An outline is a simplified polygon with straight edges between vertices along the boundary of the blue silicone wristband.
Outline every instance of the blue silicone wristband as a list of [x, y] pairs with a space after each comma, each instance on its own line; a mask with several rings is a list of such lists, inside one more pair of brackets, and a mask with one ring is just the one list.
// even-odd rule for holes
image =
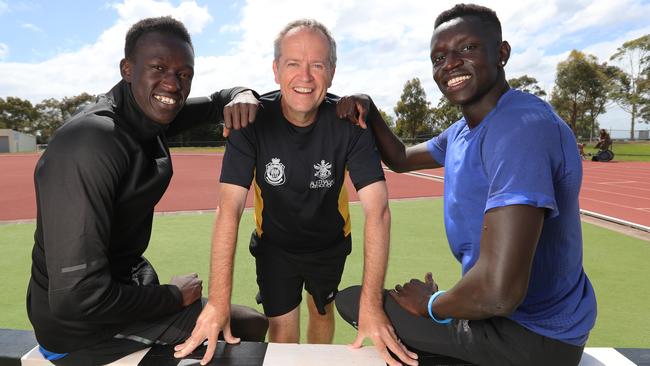
[[431, 295], [431, 296], [428, 302], [428, 312], [431, 319], [440, 324], [447, 324], [451, 322], [452, 318], [448, 318], [441, 320], [436, 318], [433, 314], [431, 308], [434, 301], [434, 300], [445, 292], [444, 290], [440, 290]]

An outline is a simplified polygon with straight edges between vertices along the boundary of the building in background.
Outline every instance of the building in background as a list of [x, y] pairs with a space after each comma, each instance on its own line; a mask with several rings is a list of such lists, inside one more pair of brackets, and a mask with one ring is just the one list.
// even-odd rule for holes
[[35, 136], [8, 129], [0, 129], [0, 153], [17, 152], [33, 152], [37, 150], [36, 140]]

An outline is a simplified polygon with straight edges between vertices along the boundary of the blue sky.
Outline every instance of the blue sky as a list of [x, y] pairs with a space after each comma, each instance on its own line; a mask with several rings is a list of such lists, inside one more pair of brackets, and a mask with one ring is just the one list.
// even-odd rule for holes
[[[432, 81], [428, 56], [428, 42], [436, 15], [456, 3], [448, 0], [331, 0], [327, 2], [304, 0], [206, 0], [25, 1], [0, 0], [0, 97], [15, 96], [38, 102], [46, 98], [70, 96], [85, 92], [95, 94], [107, 91], [119, 79], [118, 64], [122, 54], [124, 35], [129, 26], [142, 17], [171, 14], [185, 23], [192, 35], [196, 51], [196, 73], [191, 96], [205, 95], [219, 89], [236, 85], [250, 86], [261, 92], [276, 89], [271, 70], [273, 38], [283, 25], [296, 18], [311, 17], [318, 19], [330, 28], [339, 45], [337, 70], [331, 91], [340, 95], [359, 92], [369, 93], [381, 108], [390, 113], [398, 100], [405, 82], [414, 77], [419, 77], [432, 104], [437, 104], [440, 94]], [[553, 86], [556, 65], [574, 48], [592, 54], [604, 62], [625, 41], [650, 33], [650, 0], [576, 0], [572, 1], [538, 0], [500, 1], [476, 1], [495, 9], [501, 20], [505, 38], [514, 50], [506, 69], [508, 78], [527, 74], [536, 78], [549, 94]], [[629, 117], [612, 105], [608, 114], [600, 118], [601, 127], [628, 129]]]

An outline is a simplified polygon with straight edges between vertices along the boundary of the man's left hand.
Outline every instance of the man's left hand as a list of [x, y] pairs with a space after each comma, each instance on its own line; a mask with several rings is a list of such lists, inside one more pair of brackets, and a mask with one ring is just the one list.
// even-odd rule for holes
[[391, 366], [401, 366], [402, 363], [394, 359], [387, 350], [389, 350], [399, 358], [405, 364], [414, 366], [418, 365], [417, 354], [410, 351], [399, 341], [389, 320], [381, 308], [366, 310], [362, 308], [359, 313], [359, 321], [358, 334], [355, 340], [351, 345], [352, 348], [361, 348], [363, 341], [366, 337], [370, 338], [378, 351], [386, 363]]
[[396, 285], [394, 290], [389, 291], [389, 294], [400, 306], [413, 315], [427, 317], [429, 316], [428, 309], [428, 301], [432, 294], [438, 290], [438, 287], [433, 278], [430, 272], [425, 275], [425, 282], [415, 279], [403, 285]]
[[226, 137], [230, 134], [230, 129], [236, 129], [245, 128], [250, 123], [254, 122], [259, 105], [259, 101], [255, 97], [252, 91], [247, 90], [237, 94], [230, 103], [227, 104], [224, 108], [224, 125], [223, 136]]

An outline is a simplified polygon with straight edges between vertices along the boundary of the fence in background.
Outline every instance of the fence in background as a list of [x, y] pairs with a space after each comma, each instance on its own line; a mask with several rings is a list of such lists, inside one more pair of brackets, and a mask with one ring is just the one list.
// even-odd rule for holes
[[[612, 129], [608, 131], [611, 137], [611, 138], [621, 140], [630, 140], [630, 129], [624, 130], [620, 130]], [[650, 129], [639, 129], [634, 131], [634, 140], [650, 140]]]

